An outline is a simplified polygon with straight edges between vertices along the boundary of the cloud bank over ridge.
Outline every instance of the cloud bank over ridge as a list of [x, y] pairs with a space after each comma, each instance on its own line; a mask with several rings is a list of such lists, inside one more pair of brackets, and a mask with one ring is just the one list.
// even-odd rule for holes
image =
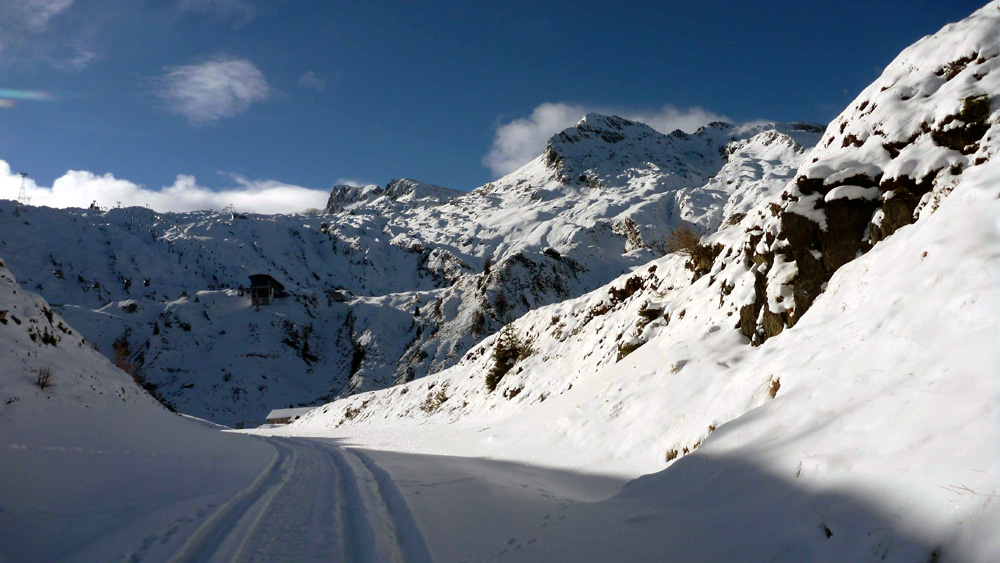
[[[194, 176], [178, 175], [174, 183], [157, 191], [108, 174], [100, 175], [91, 172], [71, 170], [55, 180], [51, 187], [40, 186], [29, 177], [26, 181], [26, 191], [33, 205], [61, 208], [72, 207], [86, 208], [94, 201], [105, 207], [115, 206], [120, 202], [122, 206], [148, 206], [157, 211], [175, 211], [180, 212], [207, 209], [220, 209], [232, 204], [237, 211], [263, 213], [296, 213], [312, 208], [324, 208], [329, 196], [328, 190], [306, 188], [273, 180], [252, 180], [239, 175], [228, 175], [237, 185], [219, 190], [214, 190], [198, 184]], [[13, 172], [7, 162], [0, 160], [0, 198], [15, 199], [19, 193], [21, 177]]]
[[497, 177], [515, 170], [543, 152], [550, 137], [566, 128], [574, 126], [586, 113], [591, 112], [616, 115], [644, 123], [665, 134], [677, 129], [692, 132], [701, 126], [714, 121], [726, 121], [727, 117], [696, 107], [683, 109], [668, 104], [655, 111], [640, 111], [595, 107], [560, 102], [539, 104], [529, 116], [512, 120], [497, 127], [491, 148], [482, 161]]

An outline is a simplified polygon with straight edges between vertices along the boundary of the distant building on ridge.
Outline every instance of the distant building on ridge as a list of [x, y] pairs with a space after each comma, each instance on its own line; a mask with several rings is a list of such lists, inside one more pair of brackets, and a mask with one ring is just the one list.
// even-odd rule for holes
[[249, 276], [250, 282], [250, 286], [249, 290], [252, 304], [256, 306], [263, 305], [269, 305], [272, 299], [286, 297], [288, 295], [285, 291], [284, 286], [268, 274], [255, 274]]

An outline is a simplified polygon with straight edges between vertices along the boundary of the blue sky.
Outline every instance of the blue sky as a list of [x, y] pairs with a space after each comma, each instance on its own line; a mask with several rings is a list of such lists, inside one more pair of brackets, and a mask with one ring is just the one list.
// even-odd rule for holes
[[[279, 0], [20, 0], [0, 3], [0, 89], [50, 94], [52, 99], [25, 99], [12, 92], [0, 106], [0, 158], [44, 188], [63, 177], [63, 195], [89, 182], [124, 179], [150, 189], [221, 191], [236, 199], [238, 192], [284, 187], [326, 191], [340, 180], [384, 183], [392, 178], [409, 177], [468, 191], [540, 152], [545, 138], [593, 109], [645, 119], [658, 128], [692, 128], [710, 119], [829, 122], [907, 45], [980, 7], [979, 1], [859, 2], [641, 2], [616, 6], [603, 2], [379, 2], [355, 3]], [[64, 179], [67, 170], [89, 171], [72, 182]], [[11, 197], [9, 182], [0, 184], [0, 197]], [[114, 199], [117, 186], [94, 192]], [[284, 198], [308, 192], [275, 192]]]

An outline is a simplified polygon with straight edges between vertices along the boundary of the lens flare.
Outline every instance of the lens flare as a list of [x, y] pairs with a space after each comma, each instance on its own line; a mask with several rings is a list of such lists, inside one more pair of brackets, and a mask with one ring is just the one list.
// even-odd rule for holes
[[[14, 100], [52, 101], [56, 99], [52, 94], [41, 91], [20, 90], [12, 89], [4, 89], [0, 88], [0, 98], [3, 98], [9, 101]], [[7, 108], [11, 106], [3, 106]]]
[[13, 100], [0, 98], [0, 108], [7, 109], [12, 108], [16, 106], [16, 104]]

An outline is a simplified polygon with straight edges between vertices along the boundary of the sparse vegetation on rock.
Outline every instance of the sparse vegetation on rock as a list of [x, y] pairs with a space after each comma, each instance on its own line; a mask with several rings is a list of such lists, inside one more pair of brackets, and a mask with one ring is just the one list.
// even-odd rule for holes
[[486, 377], [486, 386], [489, 391], [495, 390], [502, 379], [513, 367], [517, 362], [531, 355], [532, 351], [530, 345], [518, 336], [512, 325], [508, 324], [500, 331], [495, 342], [493, 357], [493, 365]]

